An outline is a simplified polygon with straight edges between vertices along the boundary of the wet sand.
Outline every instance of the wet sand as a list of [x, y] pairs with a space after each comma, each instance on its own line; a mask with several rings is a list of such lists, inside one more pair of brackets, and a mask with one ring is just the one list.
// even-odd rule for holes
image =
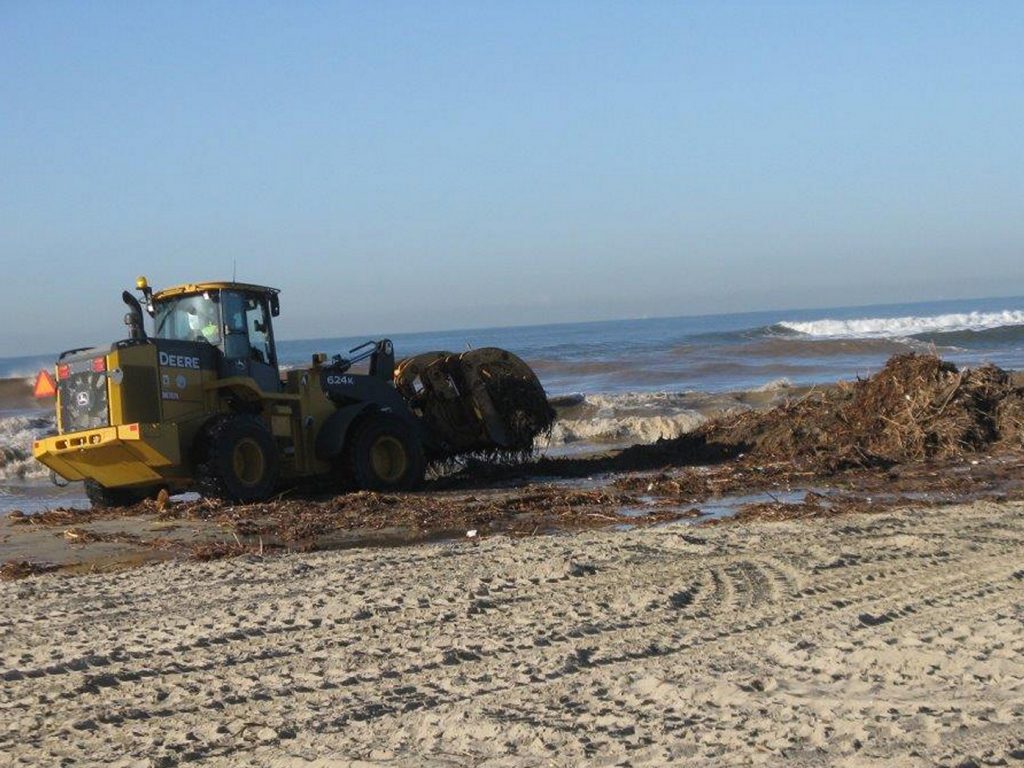
[[857, 468], [826, 474], [805, 471], [786, 462], [763, 463], [752, 457], [724, 458], [716, 464], [685, 465], [689, 461], [708, 459], [708, 446], [698, 443], [695, 455], [684, 439], [587, 457], [544, 460], [524, 467], [504, 467], [435, 481], [424, 492], [403, 494], [356, 493], [282, 498], [267, 503], [244, 506], [205, 500], [172, 500], [164, 505], [148, 501], [127, 509], [55, 508], [40, 512], [12, 512], [0, 519], [0, 579], [18, 578], [37, 572], [87, 573], [112, 571], [174, 559], [208, 560], [252, 554], [269, 555], [285, 552], [393, 546], [496, 536], [519, 538], [610, 528], [618, 531], [657, 525], [699, 525], [827, 517], [865, 511], [878, 512], [907, 505], [932, 506], [987, 500], [1024, 500], [1024, 452], [1014, 451], [909, 464], [885, 470]]
[[902, 509], [799, 520], [694, 527], [677, 525], [523, 538], [503, 536], [452, 543], [160, 564], [113, 574], [71, 577], [50, 575], [0, 584], [0, 752], [11, 765], [173, 765], [193, 759], [212, 766], [475, 765], [863, 765], [1012, 764], [1024, 757], [1024, 504], [977, 502], [969, 505]]

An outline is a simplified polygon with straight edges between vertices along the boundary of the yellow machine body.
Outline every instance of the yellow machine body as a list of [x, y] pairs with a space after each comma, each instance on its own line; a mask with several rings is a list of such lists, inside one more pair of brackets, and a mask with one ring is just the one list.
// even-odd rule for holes
[[[428, 461], [473, 454], [518, 454], [531, 448], [534, 436], [550, 426], [553, 415], [540, 384], [528, 366], [508, 351], [487, 348], [456, 355], [442, 352], [419, 356], [396, 366], [390, 340], [372, 341], [348, 351], [352, 358], [314, 354], [309, 368], [280, 371], [271, 320], [279, 314], [277, 288], [223, 281], [184, 284], [153, 293], [144, 277], [138, 279], [142, 301], [125, 292], [129, 338], [104, 347], [72, 350], [61, 355], [55, 366], [57, 434], [34, 442], [33, 456], [66, 480], [86, 480], [86, 489], [137, 489], [140, 499], [160, 487], [175, 492], [192, 489], [215, 469], [236, 484], [226, 491], [238, 498], [265, 498], [278, 484], [313, 476], [338, 476], [353, 467], [374, 487], [413, 487]], [[144, 330], [143, 307], [153, 319], [152, 336]], [[371, 434], [370, 421], [388, 433]], [[393, 460], [398, 445], [402, 445], [402, 461]], [[352, 446], [361, 446], [354, 465]], [[365, 371], [354, 367], [368, 359]]]
[[[91, 479], [107, 487], [163, 485], [177, 491], [187, 489], [192, 483], [194, 471], [192, 453], [199, 430], [215, 415], [230, 412], [240, 404], [267, 423], [279, 447], [281, 478], [321, 474], [330, 470], [330, 462], [316, 459], [315, 440], [320, 425], [338, 409], [321, 388], [319, 367], [286, 372], [278, 391], [264, 391], [248, 376], [225, 376], [216, 368], [168, 364], [188, 355], [162, 355], [158, 345], [150, 343], [96, 350], [90, 361], [108, 403], [109, 423], [92, 429], [77, 429], [65, 422], [67, 390], [59, 385], [69, 376], [59, 361], [54, 370], [58, 386], [56, 402], [58, 434], [35, 441], [33, 451], [35, 458], [67, 480]], [[275, 288], [228, 282], [206, 282], [177, 286], [152, 295], [153, 302], [229, 289], [253, 295], [276, 293]]]

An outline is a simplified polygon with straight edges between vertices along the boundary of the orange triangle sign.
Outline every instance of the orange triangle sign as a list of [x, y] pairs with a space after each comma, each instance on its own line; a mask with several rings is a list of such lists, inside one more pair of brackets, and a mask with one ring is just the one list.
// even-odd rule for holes
[[56, 393], [56, 387], [55, 382], [51, 374], [45, 370], [41, 370], [37, 376], [34, 388], [34, 396], [38, 398], [53, 397]]

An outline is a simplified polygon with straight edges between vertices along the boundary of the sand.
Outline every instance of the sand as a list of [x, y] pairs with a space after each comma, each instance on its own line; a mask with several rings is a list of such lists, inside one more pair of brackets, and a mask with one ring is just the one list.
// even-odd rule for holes
[[798, 522], [673, 525], [628, 531], [607, 530], [520, 539], [498, 536], [452, 543], [243, 558], [207, 563], [173, 562], [96, 576], [46, 575], [0, 585], [0, 764], [169, 766], [191, 761], [210, 766], [418, 766], [677, 765], [896, 766], [1016, 764], [1024, 755], [1024, 503], [977, 502], [967, 505], [850, 515]]

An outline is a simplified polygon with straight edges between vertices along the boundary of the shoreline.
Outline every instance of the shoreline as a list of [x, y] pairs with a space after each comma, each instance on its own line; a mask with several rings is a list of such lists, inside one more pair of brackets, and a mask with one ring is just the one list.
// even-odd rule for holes
[[169, 559], [213, 559], [259, 553], [376, 546], [501, 535], [520, 537], [604, 527], [623, 529], [681, 522], [825, 517], [915, 503], [936, 506], [980, 499], [1024, 499], [1024, 390], [1020, 377], [992, 366], [961, 370], [932, 356], [895, 355], [879, 373], [869, 379], [827, 387], [783, 390], [787, 396], [762, 390], [762, 406], [730, 411], [681, 436], [586, 456], [549, 456], [523, 464], [468, 463], [461, 471], [432, 479], [421, 493], [388, 494], [365, 492], [336, 495], [329, 489], [291, 490], [263, 503], [242, 506], [208, 499], [145, 501], [130, 508], [105, 510], [57, 508], [31, 514], [11, 510], [0, 523], [0, 578], [14, 578], [60, 569], [80, 572]]
[[720, 462], [693, 464], [704, 446], [677, 439], [584, 458], [553, 459], [527, 466], [498, 468], [489, 474], [437, 479], [423, 493], [390, 495], [365, 492], [334, 496], [301, 497], [241, 506], [207, 500], [142, 503], [127, 509], [56, 508], [28, 515], [14, 511], [0, 519], [0, 580], [15, 580], [53, 572], [77, 574], [115, 571], [163, 562], [353, 549], [366, 550], [498, 538], [519, 539], [579, 534], [591, 528], [610, 528], [617, 531], [653, 526], [680, 526], [694, 529], [764, 520], [831, 518], [858, 512], [878, 513], [903, 506], [941, 507], [978, 501], [1024, 501], [1024, 456], [1017, 452], [910, 464], [881, 473], [870, 468], [820, 474], [788, 466], [722, 456]]
[[389, 548], [472, 539], [545, 537], [605, 528], [621, 531], [654, 526], [683, 527], [698, 530], [711, 525], [739, 525], [751, 522], [838, 517], [859, 512], [880, 512], [908, 505], [942, 507], [969, 502], [1024, 500], [1024, 454], [1014, 451], [908, 464], [881, 472], [868, 467], [821, 474], [778, 462], [762, 462], [750, 457], [708, 454], [708, 445], [677, 439], [584, 457], [565, 457], [436, 480], [423, 492], [400, 494], [357, 493], [284, 498], [262, 504], [240, 506], [210, 500], [147, 502], [125, 509], [97, 510], [61, 507], [26, 515], [16, 511], [0, 518], [0, 579], [12, 580], [45, 573], [84, 574], [116, 571], [170, 561], [206, 560], [329, 550]]

